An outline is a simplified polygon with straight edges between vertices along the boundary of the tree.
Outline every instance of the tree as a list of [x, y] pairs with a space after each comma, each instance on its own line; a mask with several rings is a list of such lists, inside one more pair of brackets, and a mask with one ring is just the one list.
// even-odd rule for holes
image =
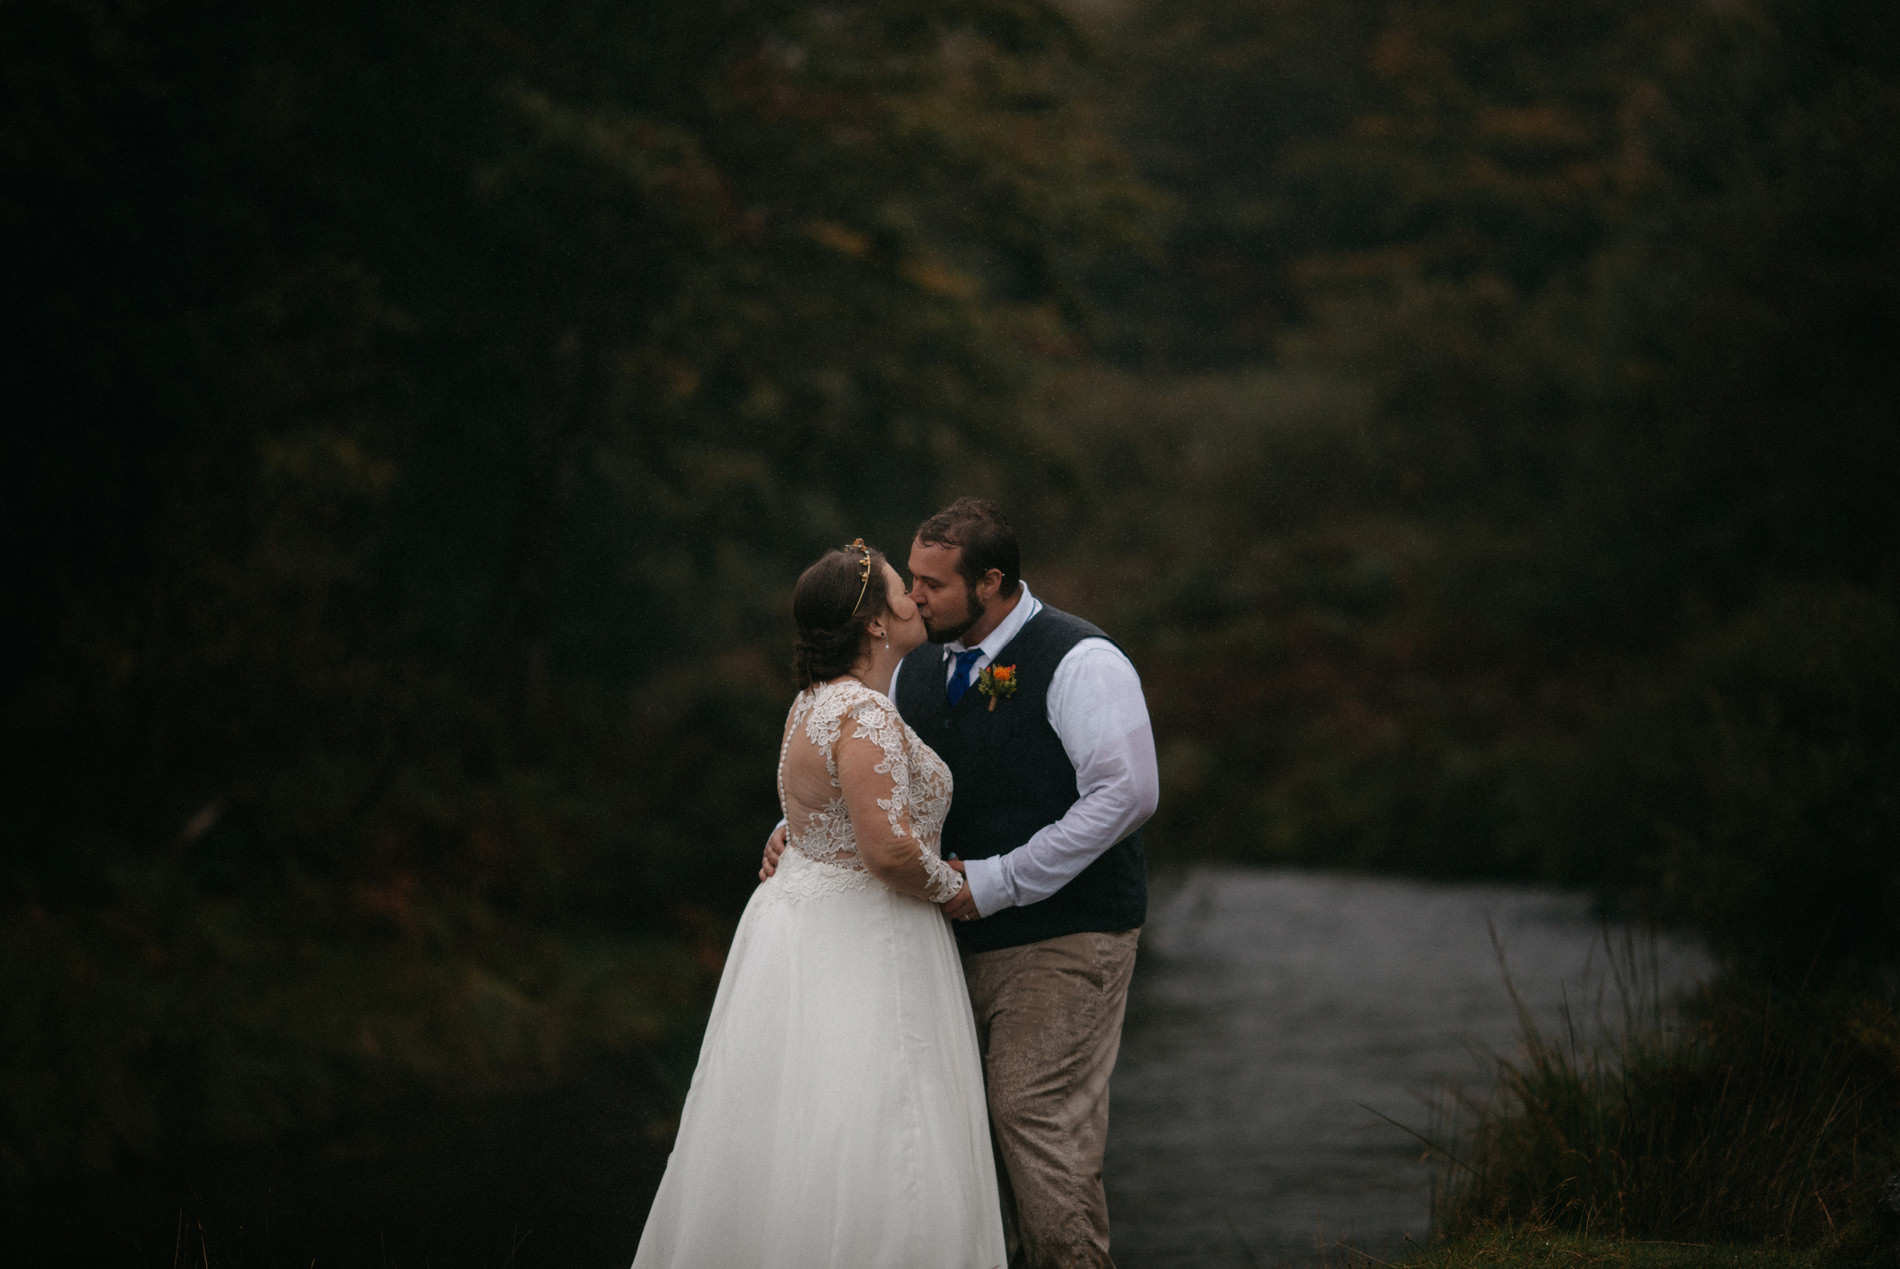
[[[174, 5], [27, 0], [0, 14], [9, 99], [0, 133], [0, 207], [17, 323], [0, 513], [9, 605], [2, 715], [18, 852], [4, 863], [4, 904], [40, 915], [46, 948], [102, 912], [155, 958], [197, 947], [205, 975], [290, 972], [276, 951], [392, 939], [447, 976], [562, 922], [700, 936], [681, 895], [723, 911], [771, 810], [785, 584], [824, 544], [906, 528], [960, 454], [999, 434], [1015, 410], [1031, 349], [1072, 339], [1074, 262], [1131, 231], [1139, 203], [1125, 169], [1073, 101], [1080, 43], [1070, 23], [1044, 3], [574, 3]], [[349, 1055], [355, 1039], [262, 1023], [267, 1043]], [[47, 954], [20, 998], [57, 1000], [68, 963]]]

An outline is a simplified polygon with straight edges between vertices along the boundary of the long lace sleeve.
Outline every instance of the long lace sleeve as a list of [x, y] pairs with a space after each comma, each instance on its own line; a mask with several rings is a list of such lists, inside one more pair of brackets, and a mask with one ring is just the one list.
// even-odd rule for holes
[[911, 762], [903, 722], [877, 699], [865, 698], [851, 704], [836, 744], [838, 779], [862, 860], [874, 876], [895, 890], [939, 904], [956, 896], [964, 878], [939, 857], [935, 843], [920, 840], [913, 828], [911, 800]]

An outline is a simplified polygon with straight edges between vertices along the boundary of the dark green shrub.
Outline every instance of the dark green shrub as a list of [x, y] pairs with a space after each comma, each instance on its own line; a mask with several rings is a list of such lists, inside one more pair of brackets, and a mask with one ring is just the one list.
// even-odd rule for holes
[[1720, 956], [1751, 973], [1790, 983], [1879, 971], [1900, 957], [1900, 615], [1887, 595], [1843, 585], [1772, 585], [1754, 607], [1645, 673], [1575, 739], [1523, 754], [1519, 766], [1517, 835], [1523, 849], [1543, 852], [1549, 874], [1638, 887], [1658, 915], [1696, 930]]

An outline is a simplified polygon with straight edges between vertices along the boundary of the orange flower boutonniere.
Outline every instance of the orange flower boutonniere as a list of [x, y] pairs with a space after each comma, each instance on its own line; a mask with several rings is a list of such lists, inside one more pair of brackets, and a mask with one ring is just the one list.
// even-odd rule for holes
[[988, 710], [994, 711], [999, 699], [1006, 699], [1014, 695], [1017, 689], [1016, 673], [1013, 665], [1005, 666], [993, 665], [979, 671], [976, 690], [989, 697]]

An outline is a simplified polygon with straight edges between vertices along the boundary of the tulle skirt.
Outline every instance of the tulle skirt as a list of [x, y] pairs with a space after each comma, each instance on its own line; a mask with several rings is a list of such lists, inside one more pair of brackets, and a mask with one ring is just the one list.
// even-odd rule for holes
[[976, 1037], [954, 937], [936, 906], [891, 891], [866, 874], [845, 872], [791, 851], [749, 902], [729, 952], [672, 1154], [643, 1232], [634, 1269], [780, 1266], [784, 1269], [992, 1269], [1005, 1263], [1004, 1243]]

